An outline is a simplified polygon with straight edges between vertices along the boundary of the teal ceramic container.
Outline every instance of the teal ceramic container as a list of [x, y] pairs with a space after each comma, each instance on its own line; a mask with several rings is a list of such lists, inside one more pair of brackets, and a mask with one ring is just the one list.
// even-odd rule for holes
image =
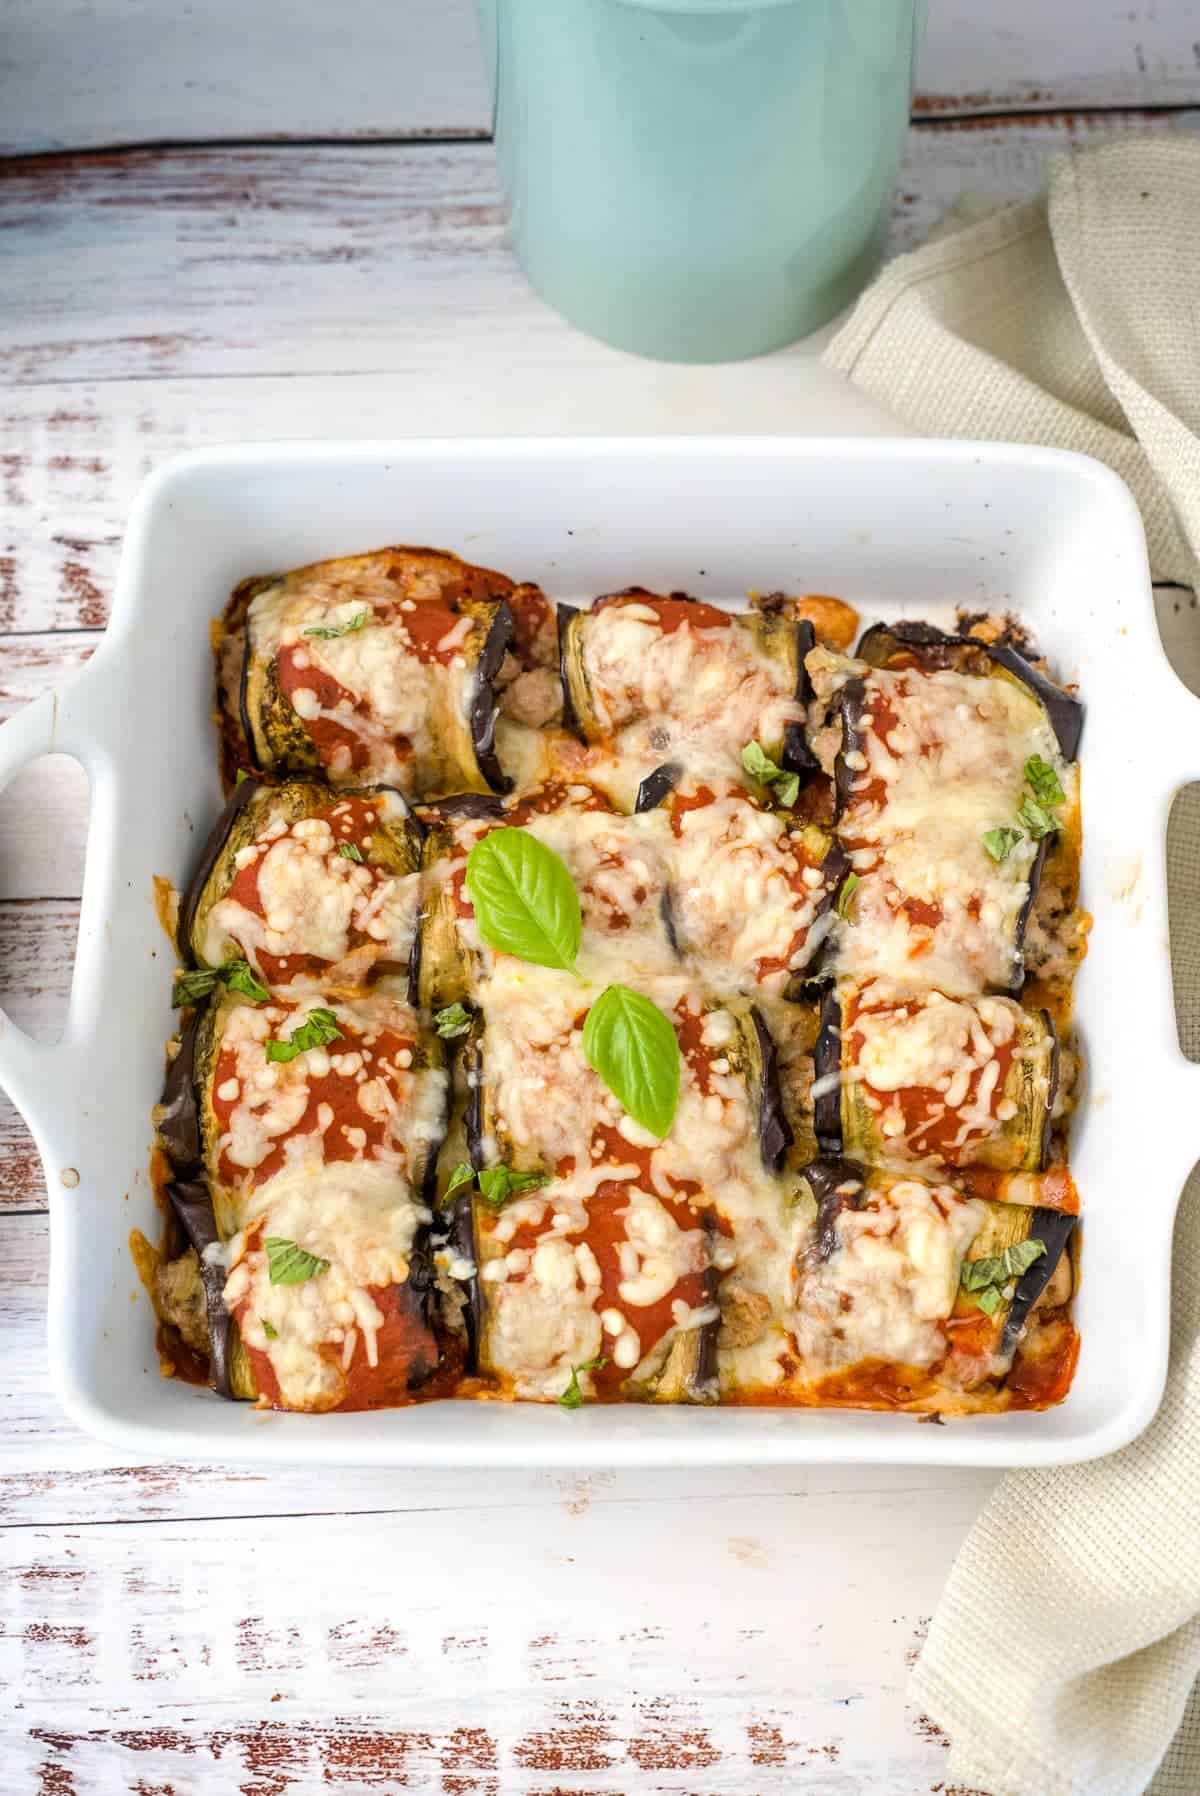
[[665, 359], [696, 362], [741, 359], [781, 346], [820, 326], [854, 297], [879, 261], [899, 150], [907, 123], [918, 0], [480, 0], [485, 52], [493, 87], [496, 148], [515, 249], [534, 288], [572, 323], [622, 348]]

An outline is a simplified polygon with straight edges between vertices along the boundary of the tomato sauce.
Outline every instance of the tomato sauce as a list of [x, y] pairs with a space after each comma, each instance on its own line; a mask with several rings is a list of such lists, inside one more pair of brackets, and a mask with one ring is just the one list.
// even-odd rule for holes
[[503, 594], [512, 612], [514, 622], [513, 651], [524, 669], [548, 664], [546, 651], [551, 648], [554, 636], [554, 615], [548, 600], [537, 586], [521, 585]]
[[[975, 1107], [986, 1068], [973, 1068], [961, 1107], [948, 1107], [944, 1093], [922, 1085], [883, 1091], [862, 1080], [862, 1091], [877, 1099], [883, 1110], [898, 1106], [904, 1121], [904, 1141], [915, 1156], [935, 1155], [947, 1165], [955, 1166], [978, 1150], [979, 1144], [999, 1134], [1002, 1128], [994, 1108], [1004, 1099], [1017, 1042], [992, 1043], [999, 1074], [992, 1091], [989, 1108], [989, 1128], [974, 1127], [963, 1133], [962, 1109]], [[897, 1007], [849, 1005], [845, 1025], [851, 1066], [858, 1066], [867, 1039], [862, 1030], [853, 1026], [857, 1017], [864, 1015], [886, 1016], [898, 1014]]]
[[[360, 1085], [355, 1076], [339, 1074], [332, 1069], [324, 1077], [307, 1077], [307, 1102], [303, 1116], [291, 1131], [274, 1139], [266, 1158], [249, 1171], [249, 1182], [259, 1187], [286, 1165], [286, 1142], [306, 1135], [319, 1145], [322, 1164], [370, 1159], [378, 1147], [395, 1151], [403, 1145], [394, 1133], [390, 1109], [387, 1115], [370, 1114], [357, 1103]], [[333, 1056], [361, 1053], [365, 1079], [382, 1079], [398, 1115], [403, 1116], [412, 1104], [413, 1067], [396, 1064], [399, 1055], [406, 1052], [416, 1060], [417, 1042], [391, 1030], [378, 1030], [368, 1046], [365, 1036], [341, 1024], [342, 1034], [325, 1050]], [[221, 1048], [213, 1081], [211, 1103], [222, 1132], [228, 1131], [231, 1116], [244, 1097], [224, 1098], [219, 1094], [225, 1081], [237, 1079], [237, 1054], [231, 1045]], [[233, 1162], [225, 1149], [219, 1158], [219, 1177], [230, 1184], [247, 1182], [248, 1169]], [[290, 1075], [304, 1077], [305, 1055], [289, 1063], [278, 1064], [283, 1081]], [[323, 1134], [320, 1129], [319, 1112], [324, 1104], [333, 1114]], [[346, 1128], [362, 1132], [364, 1140], [356, 1146], [347, 1138]]]
[[683, 596], [661, 596], [635, 590], [625, 593], [609, 595], [596, 601], [592, 608], [593, 614], [618, 606], [635, 605], [653, 612], [663, 635], [670, 635], [686, 624], [695, 629], [730, 629], [734, 620], [732, 614], [706, 603]]

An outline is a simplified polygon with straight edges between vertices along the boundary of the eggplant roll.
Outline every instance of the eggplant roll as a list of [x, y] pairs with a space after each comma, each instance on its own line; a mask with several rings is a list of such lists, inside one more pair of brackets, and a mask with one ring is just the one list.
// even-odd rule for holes
[[179, 939], [180, 954], [202, 966], [219, 968], [232, 959], [245, 958], [262, 983], [275, 987], [317, 982], [327, 989], [364, 987], [376, 974], [404, 974], [413, 953], [419, 909], [421, 830], [402, 795], [391, 789], [346, 788], [335, 793], [315, 781], [294, 780], [275, 786], [248, 778], [237, 786], [210, 837], [180, 910]]
[[467, 859], [473, 845], [496, 828], [523, 828], [558, 854], [568, 867], [580, 899], [583, 927], [579, 964], [583, 977], [600, 984], [681, 972], [682, 964], [672, 926], [668, 871], [671, 834], [666, 815], [628, 817], [612, 809], [604, 793], [586, 782], [552, 782], [500, 807], [472, 799], [435, 807], [425, 845], [425, 880], [415, 992], [422, 1004], [435, 1009], [475, 995], [499, 958], [481, 939], [465, 884]]
[[779, 996], [813, 961], [836, 921], [832, 908], [847, 867], [844, 854], [827, 832], [774, 808], [737, 783], [715, 777], [699, 781], [668, 765], [643, 780], [638, 802], [643, 815], [661, 807], [671, 821], [669, 909], [673, 936], [680, 953], [714, 994]]
[[[200, 1013], [187, 1052], [175, 1056], [160, 1130], [169, 1153], [201, 1145], [202, 1165], [167, 1192], [204, 1270], [214, 1383], [222, 1390], [287, 1408], [358, 1408], [395, 1403], [429, 1376], [438, 1361], [433, 1329], [428, 1196], [445, 1127], [448, 1083], [436, 1038], [427, 1037], [407, 1004], [380, 992], [323, 1006], [274, 1000], [257, 1006], [232, 993]], [[210, 1280], [215, 1264], [223, 1270], [223, 1306], [236, 1325], [236, 1343], [222, 1343]], [[183, 1116], [179, 1066], [190, 1069], [194, 1120]], [[297, 1030], [308, 1045], [285, 1057]], [[267, 1044], [282, 1044], [282, 1058], [270, 1058]]]
[[517, 1397], [546, 1401], [561, 1398], [575, 1381], [584, 1399], [706, 1403], [717, 1399], [716, 1334], [719, 1321], [711, 1219], [682, 1197], [657, 1194], [629, 1181], [627, 1168], [599, 1167], [586, 1202], [571, 1192], [569, 1178], [513, 1198], [497, 1212], [480, 1196], [474, 1202], [474, 1234], [478, 1283], [478, 1368]]
[[1005, 995], [952, 999], [935, 989], [903, 988], [879, 980], [863, 988], [847, 988], [826, 998], [815, 1056], [815, 1129], [823, 1145], [861, 1160], [918, 1165], [935, 1172], [948, 1168], [979, 1167], [999, 1172], [1041, 1171], [1048, 1161], [1057, 1078], [1058, 1050], [1054, 1025], [1047, 1012], [1029, 1012]]
[[639, 588], [599, 598], [588, 611], [559, 606], [559, 634], [565, 722], [588, 744], [619, 742], [623, 752], [639, 754], [685, 747], [690, 758], [736, 759], [747, 742], [757, 740], [778, 758], [785, 752], [788, 726], [803, 723], [802, 693], [804, 678], [800, 627], [778, 614], [760, 611], [737, 615], [678, 593], [663, 597]]
[[[832, 721], [811, 733], [826, 766], [832, 754], [838, 809], [837, 831], [857, 881], [837, 943], [836, 970], [861, 984], [877, 976], [926, 984], [956, 996], [984, 990], [1016, 990], [1023, 976], [1021, 945], [1050, 834], [1077, 831], [1078, 769], [1065, 757], [1052, 719], [1036, 686], [1010, 675], [980, 649], [987, 673], [940, 665], [928, 670], [917, 660], [882, 667], [817, 649], [806, 658], [815, 693], [814, 710]], [[1029, 782], [1032, 767], [1059, 793], [1051, 808], [1041, 804]]]
[[864, 1167], [853, 1160], [834, 1157], [813, 1162], [798, 1183], [797, 1204], [807, 1224], [794, 1265], [790, 1322], [799, 1365], [798, 1382], [812, 1391], [813, 1400], [882, 1408], [1005, 1407], [1009, 1400], [1001, 1387], [1035, 1306], [1043, 1296], [1059, 1305], [1070, 1299], [1070, 1261], [1058, 1272], [1075, 1217], [965, 1197], [952, 1186]]
[[512, 583], [433, 550], [390, 549], [253, 580], [235, 593], [228, 617], [244, 614], [240, 720], [250, 762], [263, 771], [322, 773], [334, 786], [384, 782], [413, 797], [428, 798], [465, 790], [504, 790], [508, 785], [495, 753], [496, 679], [514, 634], [514, 618], [504, 592]]

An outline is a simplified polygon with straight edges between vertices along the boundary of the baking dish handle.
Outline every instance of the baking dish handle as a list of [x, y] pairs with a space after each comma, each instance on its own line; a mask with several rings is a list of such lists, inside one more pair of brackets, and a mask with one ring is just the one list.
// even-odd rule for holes
[[[78, 759], [88, 772], [93, 829], [97, 826], [98, 797], [108, 784], [103, 775], [102, 714], [89, 717], [91, 696], [103, 699], [101, 684], [92, 679], [94, 661], [81, 675], [61, 689], [40, 694], [0, 726], [0, 792], [27, 765], [47, 754], [66, 753]], [[76, 1005], [73, 989], [69, 1019], [61, 1042], [49, 1044], [33, 1040], [0, 1006], [0, 1085], [28, 1121], [35, 1099], [49, 1088], [65, 1096], [71, 1090], [72, 1068], [78, 1064], [79, 1035], [72, 1026]]]

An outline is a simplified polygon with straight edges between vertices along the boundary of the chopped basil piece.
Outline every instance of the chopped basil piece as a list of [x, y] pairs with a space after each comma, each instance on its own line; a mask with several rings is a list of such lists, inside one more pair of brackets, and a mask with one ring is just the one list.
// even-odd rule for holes
[[1018, 809], [1018, 819], [1035, 841], [1057, 832], [1061, 826], [1059, 820], [1033, 797], [1025, 796]]
[[1019, 1278], [1047, 1252], [1045, 1241], [1031, 1237], [1011, 1245], [998, 1255], [988, 1256], [972, 1261], [965, 1261], [961, 1269], [960, 1282], [964, 1291], [975, 1295], [978, 1307], [989, 1315], [993, 1315], [1002, 1301], [1006, 1288], [1010, 1282]]
[[995, 1286], [987, 1286], [976, 1294], [976, 1300], [978, 1308], [989, 1316], [993, 1315], [1003, 1301], [1001, 1289]]
[[362, 863], [364, 858], [361, 851], [356, 844], [347, 842], [339, 844], [338, 851], [340, 856], [356, 863]]
[[475, 1177], [475, 1169], [467, 1163], [458, 1163], [452, 1171], [441, 1201], [446, 1202], [458, 1190], [471, 1184]]
[[267, 1061], [288, 1063], [302, 1052], [330, 1043], [342, 1035], [335, 1014], [327, 1008], [317, 1007], [309, 1012], [305, 1022], [294, 1029], [290, 1037], [285, 1039], [269, 1039], [264, 1043]]
[[236, 770], [235, 781], [235, 786], [238, 786], [251, 776], [247, 769], [240, 767]]
[[1024, 776], [1036, 800], [1043, 805], [1057, 805], [1065, 802], [1065, 794], [1054, 767], [1039, 757], [1034, 755], [1027, 760], [1024, 770]]
[[607, 1362], [607, 1356], [601, 1355], [572, 1367], [570, 1382], [558, 1399], [559, 1406], [569, 1410], [577, 1409], [583, 1404], [584, 1396], [578, 1381], [578, 1373], [601, 1369]]
[[199, 968], [177, 973], [172, 993], [172, 1004], [175, 1008], [196, 1003], [210, 994], [219, 982], [259, 1003], [266, 1002], [270, 994], [255, 977], [247, 961], [239, 959], [225, 963], [221, 968]]
[[261, 1325], [264, 1333], [269, 1340], [276, 1340], [278, 1337], [278, 1331], [269, 1320], [265, 1318], [261, 1318]]
[[1005, 826], [996, 828], [984, 833], [982, 837], [983, 846], [992, 859], [997, 862], [1003, 862], [1017, 845], [1024, 839], [1023, 832], [1014, 828]]
[[370, 615], [369, 610], [363, 610], [341, 624], [330, 626], [308, 626], [302, 632], [303, 636], [325, 640], [333, 640], [361, 630], [367, 622]]
[[541, 1171], [520, 1172], [501, 1165], [481, 1170], [477, 1176], [481, 1196], [491, 1208], [500, 1209], [512, 1196], [546, 1185], [549, 1175]]
[[308, 1253], [293, 1240], [279, 1237], [269, 1237], [265, 1240], [270, 1284], [287, 1285], [303, 1283], [326, 1272], [331, 1262]]
[[837, 916], [843, 920], [848, 920], [849, 906], [855, 892], [861, 882], [860, 876], [853, 872], [849, 872], [846, 877], [839, 891], [835, 907]]
[[781, 807], [789, 808], [794, 805], [798, 796], [800, 783], [798, 774], [782, 767], [769, 756], [756, 740], [744, 745], [741, 754], [742, 764], [747, 773], [761, 784], [771, 787]]
[[462, 1004], [457, 1002], [436, 1012], [434, 1020], [438, 1036], [444, 1039], [452, 1039], [462, 1035], [470, 1029], [472, 1020], [471, 1015]]

